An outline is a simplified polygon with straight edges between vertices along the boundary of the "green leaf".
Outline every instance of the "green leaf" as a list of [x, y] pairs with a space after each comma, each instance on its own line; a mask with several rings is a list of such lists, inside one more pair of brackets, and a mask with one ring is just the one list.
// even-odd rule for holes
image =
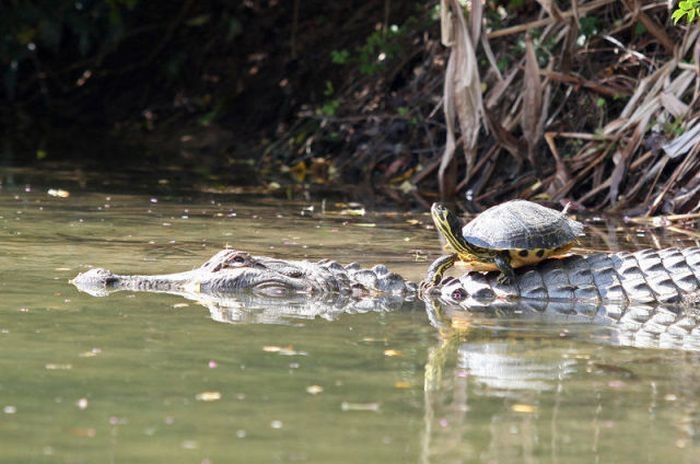
[[341, 65], [346, 64], [349, 58], [349, 51], [345, 50], [332, 50], [331, 53], [331, 61], [335, 64], [339, 64]]
[[340, 101], [336, 99], [326, 102], [321, 108], [321, 112], [323, 115], [331, 117], [335, 115], [340, 106]]
[[679, 9], [677, 9], [672, 13], [672, 17], [674, 24], [675, 25], [685, 14], [685, 12]]

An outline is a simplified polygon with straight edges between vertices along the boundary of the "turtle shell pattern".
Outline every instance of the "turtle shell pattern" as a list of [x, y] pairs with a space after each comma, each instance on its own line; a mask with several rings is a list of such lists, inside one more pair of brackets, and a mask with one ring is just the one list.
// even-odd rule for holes
[[467, 242], [472, 245], [487, 249], [498, 250], [507, 250], [520, 249], [524, 250], [545, 249], [552, 250], [563, 246], [574, 241], [583, 231], [583, 224], [568, 218], [565, 213], [554, 210], [526, 200], [514, 200], [487, 209], [463, 227], [462, 233]]

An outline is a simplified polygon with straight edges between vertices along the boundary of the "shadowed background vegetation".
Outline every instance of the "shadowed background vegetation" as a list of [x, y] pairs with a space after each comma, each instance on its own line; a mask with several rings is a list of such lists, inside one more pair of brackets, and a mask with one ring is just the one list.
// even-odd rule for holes
[[[380, 192], [398, 202], [424, 206], [437, 198], [461, 198], [462, 207], [475, 211], [508, 198], [522, 197], [554, 202], [573, 201], [573, 208], [622, 211], [635, 215], [694, 215], [700, 211], [699, 29], [697, 24], [673, 23], [668, 2], [639, 0], [435, 2], [358, 1], [333, 3], [307, 0], [220, 2], [214, 1], [148, 2], [140, 0], [8, 1], [0, 14], [1, 109], [4, 164], [45, 164], [66, 160], [94, 165], [114, 163], [115, 154], [156, 166], [173, 164], [208, 172], [232, 172], [247, 164], [257, 183], [352, 184]], [[97, 148], [109, 137], [111, 150]]]

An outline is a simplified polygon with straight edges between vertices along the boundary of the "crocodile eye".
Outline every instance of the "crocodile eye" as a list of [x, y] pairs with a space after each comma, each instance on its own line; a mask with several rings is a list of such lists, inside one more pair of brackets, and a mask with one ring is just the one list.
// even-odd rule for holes
[[235, 254], [229, 261], [230, 264], [235, 264], [242, 265], [246, 263], [247, 262], [247, 258], [245, 255], [241, 254]]
[[456, 288], [451, 294], [451, 298], [456, 301], [461, 301], [467, 297], [467, 293], [464, 289], [460, 288]]

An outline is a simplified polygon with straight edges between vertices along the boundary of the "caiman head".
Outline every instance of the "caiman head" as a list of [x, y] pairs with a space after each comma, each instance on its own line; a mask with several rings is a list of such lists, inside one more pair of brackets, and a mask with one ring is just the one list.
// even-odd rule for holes
[[287, 297], [294, 294], [310, 294], [324, 291], [328, 292], [338, 291], [341, 285], [337, 274], [331, 267], [304, 261], [288, 261], [265, 257], [259, 257], [237, 250], [223, 250], [215, 255], [200, 267], [191, 271], [180, 273], [148, 276], [136, 275], [117, 275], [106, 269], [95, 268], [80, 274], [71, 281], [78, 289], [94, 296], [105, 296], [115, 291], [122, 290], [163, 292], [184, 291], [198, 293], [216, 294], [239, 293], [247, 291], [271, 297]]

